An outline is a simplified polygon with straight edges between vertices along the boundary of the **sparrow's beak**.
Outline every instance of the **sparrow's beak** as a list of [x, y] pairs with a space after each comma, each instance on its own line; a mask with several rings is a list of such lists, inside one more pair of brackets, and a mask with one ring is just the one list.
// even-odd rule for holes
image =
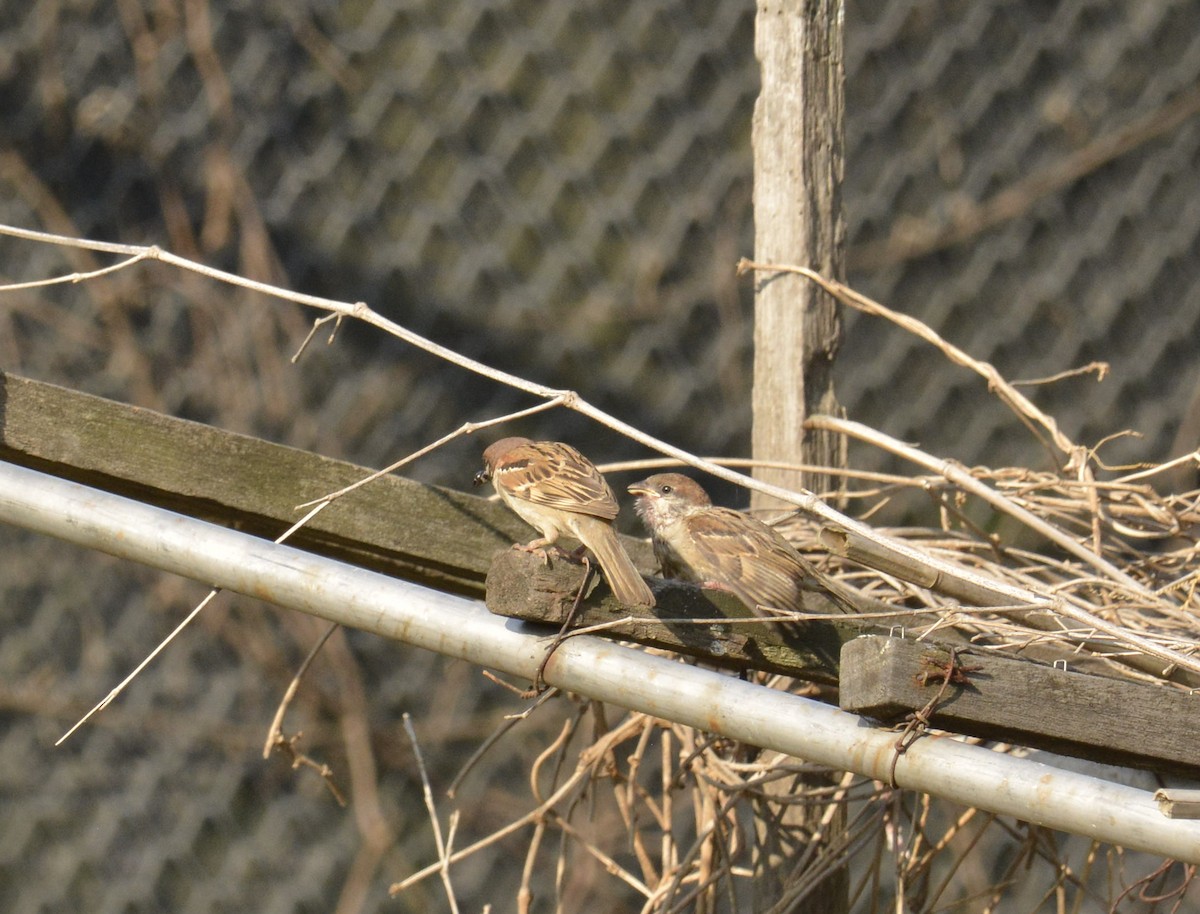
[[636, 496], [651, 496], [655, 494], [654, 490], [651, 486], [647, 485], [646, 480], [632, 484], [627, 487], [627, 492]]
[[491, 480], [491, 474], [489, 470], [486, 466], [473, 475], [473, 486], [477, 487], [485, 484]]

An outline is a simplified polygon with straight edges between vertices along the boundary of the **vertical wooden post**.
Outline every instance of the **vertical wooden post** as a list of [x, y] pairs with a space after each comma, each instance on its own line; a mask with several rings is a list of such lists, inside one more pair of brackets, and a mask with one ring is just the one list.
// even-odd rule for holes
[[[806, 265], [830, 277], [843, 279], [845, 231], [842, 209], [844, 84], [842, 0], [758, 0], [755, 43], [762, 83], [753, 118], [755, 251], [756, 261]], [[810, 283], [794, 275], [757, 274], [756, 287], [752, 450], [754, 458], [839, 466], [846, 462], [843, 439], [803, 430], [805, 417], [815, 412], [839, 412], [832, 384], [832, 366], [841, 332], [835, 301]], [[802, 776], [772, 781], [756, 804], [754, 911], [774, 910], [791, 885], [808, 874], [794, 872], [823, 813], [821, 805], [788, 804], [789, 794], [834, 784], [828, 777]], [[812, 895], [788, 910], [842, 912], [848, 909], [848, 871], [844, 865], [829, 869]], [[756, 477], [790, 488], [821, 488], [825, 483], [787, 470], [757, 469]], [[836, 844], [844, 825], [844, 813], [837, 814], [818, 840]], [[822, 866], [819, 852], [805, 867]]]
[[[844, 80], [841, 0], [758, 0], [755, 43], [763, 80], [753, 116], [755, 260], [804, 265], [839, 280], [844, 278], [845, 225], [842, 212]], [[791, 275], [756, 274], [752, 452], [755, 458], [832, 465], [845, 463], [844, 439], [823, 433], [805, 433], [802, 424], [808, 414], [838, 411], [832, 383], [832, 362], [840, 341], [841, 325], [833, 299], [802, 278]], [[755, 470], [756, 477], [790, 488], [815, 488], [825, 484], [786, 470]]]

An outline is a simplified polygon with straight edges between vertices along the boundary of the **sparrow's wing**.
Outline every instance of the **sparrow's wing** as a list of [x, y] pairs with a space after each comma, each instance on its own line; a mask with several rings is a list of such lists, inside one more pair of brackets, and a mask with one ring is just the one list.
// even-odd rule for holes
[[617, 516], [618, 506], [610, 487], [593, 464], [572, 446], [557, 442], [532, 442], [507, 452], [495, 470], [492, 477], [517, 497], [537, 504], [612, 520]]
[[706, 581], [726, 587], [751, 608], [760, 605], [786, 610], [801, 610], [801, 590], [812, 573], [811, 567], [778, 532], [749, 515], [727, 508], [710, 508], [689, 514], [685, 522], [693, 543], [693, 566], [698, 575]]

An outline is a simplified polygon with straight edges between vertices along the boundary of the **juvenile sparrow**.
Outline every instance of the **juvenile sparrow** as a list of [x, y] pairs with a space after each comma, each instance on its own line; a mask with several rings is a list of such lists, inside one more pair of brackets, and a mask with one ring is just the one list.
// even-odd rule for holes
[[761, 606], [784, 610], [803, 610], [803, 592], [814, 582], [815, 570], [776, 530], [746, 513], [713, 505], [705, 490], [691, 478], [678, 473], [656, 474], [627, 488], [636, 497], [635, 508], [652, 535], [654, 551], [664, 575], [730, 591], [755, 612]]
[[595, 557], [616, 598], [624, 604], [649, 607], [656, 604], [652, 593], [618, 540], [613, 524], [618, 512], [618, 506], [611, 489], [596, 467], [575, 448], [563, 443], [546, 441], [535, 442], [523, 437], [509, 437], [497, 441], [486, 448], [483, 455], [484, 467], [474, 478], [475, 485], [480, 485], [490, 480], [506, 505], [542, 534], [540, 538], [518, 548], [537, 552], [555, 543], [560, 535], [566, 534], [580, 541]]

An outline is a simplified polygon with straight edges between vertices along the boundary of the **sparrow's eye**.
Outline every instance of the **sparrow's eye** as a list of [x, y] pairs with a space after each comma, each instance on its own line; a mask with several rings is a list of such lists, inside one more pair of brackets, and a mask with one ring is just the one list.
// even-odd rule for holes
[[673, 491], [673, 487], [668, 484], [664, 484], [660, 486], [660, 492], [664, 495], [669, 495]]

